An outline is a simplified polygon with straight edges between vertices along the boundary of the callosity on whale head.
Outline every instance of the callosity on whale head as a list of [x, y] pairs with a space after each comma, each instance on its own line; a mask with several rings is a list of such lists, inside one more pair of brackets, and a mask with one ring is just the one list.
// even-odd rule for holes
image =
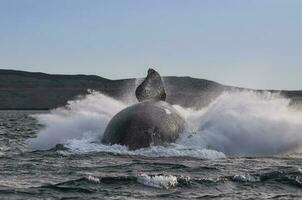
[[165, 143], [170, 143], [175, 141], [184, 130], [185, 122], [175, 108], [165, 101], [166, 95], [163, 83], [159, 74], [153, 69], [148, 69], [148, 75], [141, 85], [139, 85], [135, 92], [137, 97], [140, 102], [126, 108], [115, 115], [111, 120], [107, 126], [102, 139], [102, 143], [107, 144], [119, 144], [128, 146], [132, 150], [147, 147], [151, 145], [161, 145]]

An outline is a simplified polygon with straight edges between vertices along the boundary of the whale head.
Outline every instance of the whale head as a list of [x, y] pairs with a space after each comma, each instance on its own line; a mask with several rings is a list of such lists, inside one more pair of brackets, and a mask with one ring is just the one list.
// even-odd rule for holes
[[147, 76], [144, 80], [136, 89], [135, 93], [138, 100], [140, 102], [148, 100], [166, 101], [166, 95], [163, 82], [158, 72], [153, 69], [150, 68], [148, 71], [148, 75]]

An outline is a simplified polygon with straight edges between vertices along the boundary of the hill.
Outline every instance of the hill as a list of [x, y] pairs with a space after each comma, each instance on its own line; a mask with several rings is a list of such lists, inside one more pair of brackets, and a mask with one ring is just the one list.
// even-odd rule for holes
[[[93, 75], [60, 75], [10, 70], [0, 70], [0, 109], [50, 109], [66, 105], [67, 101], [75, 98], [79, 96], [87, 94], [89, 89], [99, 91], [109, 96], [126, 101], [135, 101], [134, 91], [139, 81], [138, 79], [134, 79], [112, 80]], [[197, 79], [189, 77], [163, 77], [166, 88], [167, 96], [167, 101], [173, 104], [177, 104], [188, 107], [202, 107], [208, 104], [210, 100], [218, 96], [222, 91], [227, 90], [234, 89], [234, 87], [225, 86], [215, 82], [203, 79]], [[302, 91], [274, 91], [280, 92], [284, 95], [290, 97], [294, 102], [298, 102], [302, 101]]]

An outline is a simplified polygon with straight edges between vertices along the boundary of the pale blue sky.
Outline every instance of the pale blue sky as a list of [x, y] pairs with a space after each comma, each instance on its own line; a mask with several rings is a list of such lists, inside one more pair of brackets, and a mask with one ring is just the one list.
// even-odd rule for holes
[[302, 0], [296, 0], [123, 0], [0, 0], [0, 68], [39, 71], [50, 73], [87, 74], [95, 74], [111, 79], [115, 79], [145, 76], [148, 67], [152, 66], [163, 75], [188, 76], [213, 80], [230, 85], [257, 88], [290, 89], [302, 89]]

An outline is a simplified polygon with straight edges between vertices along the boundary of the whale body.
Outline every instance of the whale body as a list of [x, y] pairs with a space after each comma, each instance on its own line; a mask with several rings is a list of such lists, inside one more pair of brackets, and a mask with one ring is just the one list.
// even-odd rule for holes
[[185, 121], [173, 106], [164, 101], [166, 97], [163, 83], [159, 74], [154, 69], [149, 69], [147, 77], [137, 88], [135, 92], [137, 98], [139, 102], [122, 110], [113, 117], [106, 128], [102, 139], [102, 143], [111, 145], [114, 144], [126, 145], [131, 150], [147, 147], [154, 145], [162, 145], [166, 143], [176, 142], [175, 141], [183, 131], [185, 126]]
[[168, 142], [168, 143], [173, 142], [177, 139], [179, 135], [183, 130], [184, 125], [184, 121], [173, 107], [166, 102], [162, 101], [157, 101], [149, 100], [134, 105], [127, 108], [123, 110], [113, 117], [109, 123], [105, 131], [103, 138], [103, 143], [112, 144], [117, 144], [126, 145], [132, 150], [145, 147], [149, 147], [151, 145], [161, 145]]

